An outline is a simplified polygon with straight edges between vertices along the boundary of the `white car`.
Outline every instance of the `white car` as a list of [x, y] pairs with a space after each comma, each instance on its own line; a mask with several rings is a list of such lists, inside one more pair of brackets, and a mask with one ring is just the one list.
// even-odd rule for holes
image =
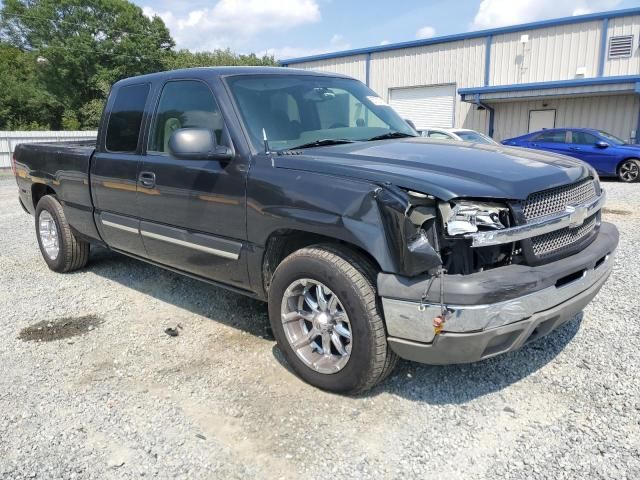
[[433, 128], [432, 128], [418, 131], [423, 137], [448, 140], [463, 141], [472, 143], [489, 144], [497, 145], [498, 143], [491, 138], [474, 130], [466, 129]]

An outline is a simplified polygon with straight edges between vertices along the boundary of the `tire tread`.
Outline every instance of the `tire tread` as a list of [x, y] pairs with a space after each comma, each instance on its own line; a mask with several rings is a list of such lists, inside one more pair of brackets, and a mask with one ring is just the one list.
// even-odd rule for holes
[[60, 243], [60, 251], [59, 255], [62, 255], [62, 263], [59, 268], [54, 268], [49, 265], [52, 270], [62, 273], [74, 271], [85, 267], [88, 262], [90, 249], [90, 245], [88, 242], [78, 239], [73, 233], [67, 221], [61, 204], [53, 195], [44, 195], [38, 203], [35, 218], [37, 228], [39, 213], [43, 208], [53, 214], [59, 227]]

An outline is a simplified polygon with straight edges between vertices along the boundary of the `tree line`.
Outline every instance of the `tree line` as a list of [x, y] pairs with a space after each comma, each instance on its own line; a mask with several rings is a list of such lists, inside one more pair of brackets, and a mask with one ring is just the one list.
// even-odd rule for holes
[[276, 65], [274, 57], [238, 54], [227, 49], [196, 53], [185, 50], [176, 50], [175, 43], [167, 27], [159, 17], [149, 18], [144, 15], [141, 8], [125, 0], [4, 0], [0, 13], [0, 130], [59, 130], [94, 129], [98, 126], [106, 97], [112, 84], [122, 78], [170, 69], [204, 66], [231, 65]]

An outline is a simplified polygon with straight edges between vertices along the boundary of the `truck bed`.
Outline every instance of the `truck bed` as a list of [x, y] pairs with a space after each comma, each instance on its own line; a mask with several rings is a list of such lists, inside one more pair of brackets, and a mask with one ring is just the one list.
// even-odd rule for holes
[[49, 143], [19, 144], [14, 153], [16, 177], [19, 189], [20, 201], [26, 210], [33, 214], [35, 210], [34, 200], [51, 190], [56, 192], [57, 197], [64, 206], [71, 224], [78, 224], [85, 225], [89, 228], [88, 232], [95, 232], [95, 226], [92, 218], [93, 206], [91, 198], [89, 175], [91, 159], [95, 150], [95, 141], [69, 141], [71, 142]]

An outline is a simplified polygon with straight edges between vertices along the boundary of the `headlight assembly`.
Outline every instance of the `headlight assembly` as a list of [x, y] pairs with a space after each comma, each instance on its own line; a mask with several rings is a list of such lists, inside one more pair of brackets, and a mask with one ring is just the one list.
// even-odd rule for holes
[[449, 217], [445, 222], [447, 233], [452, 236], [469, 233], [473, 233], [484, 230], [500, 230], [508, 227], [508, 207], [502, 204], [494, 203], [484, 203], [468, 201], [456, 201], [452, 206]]

